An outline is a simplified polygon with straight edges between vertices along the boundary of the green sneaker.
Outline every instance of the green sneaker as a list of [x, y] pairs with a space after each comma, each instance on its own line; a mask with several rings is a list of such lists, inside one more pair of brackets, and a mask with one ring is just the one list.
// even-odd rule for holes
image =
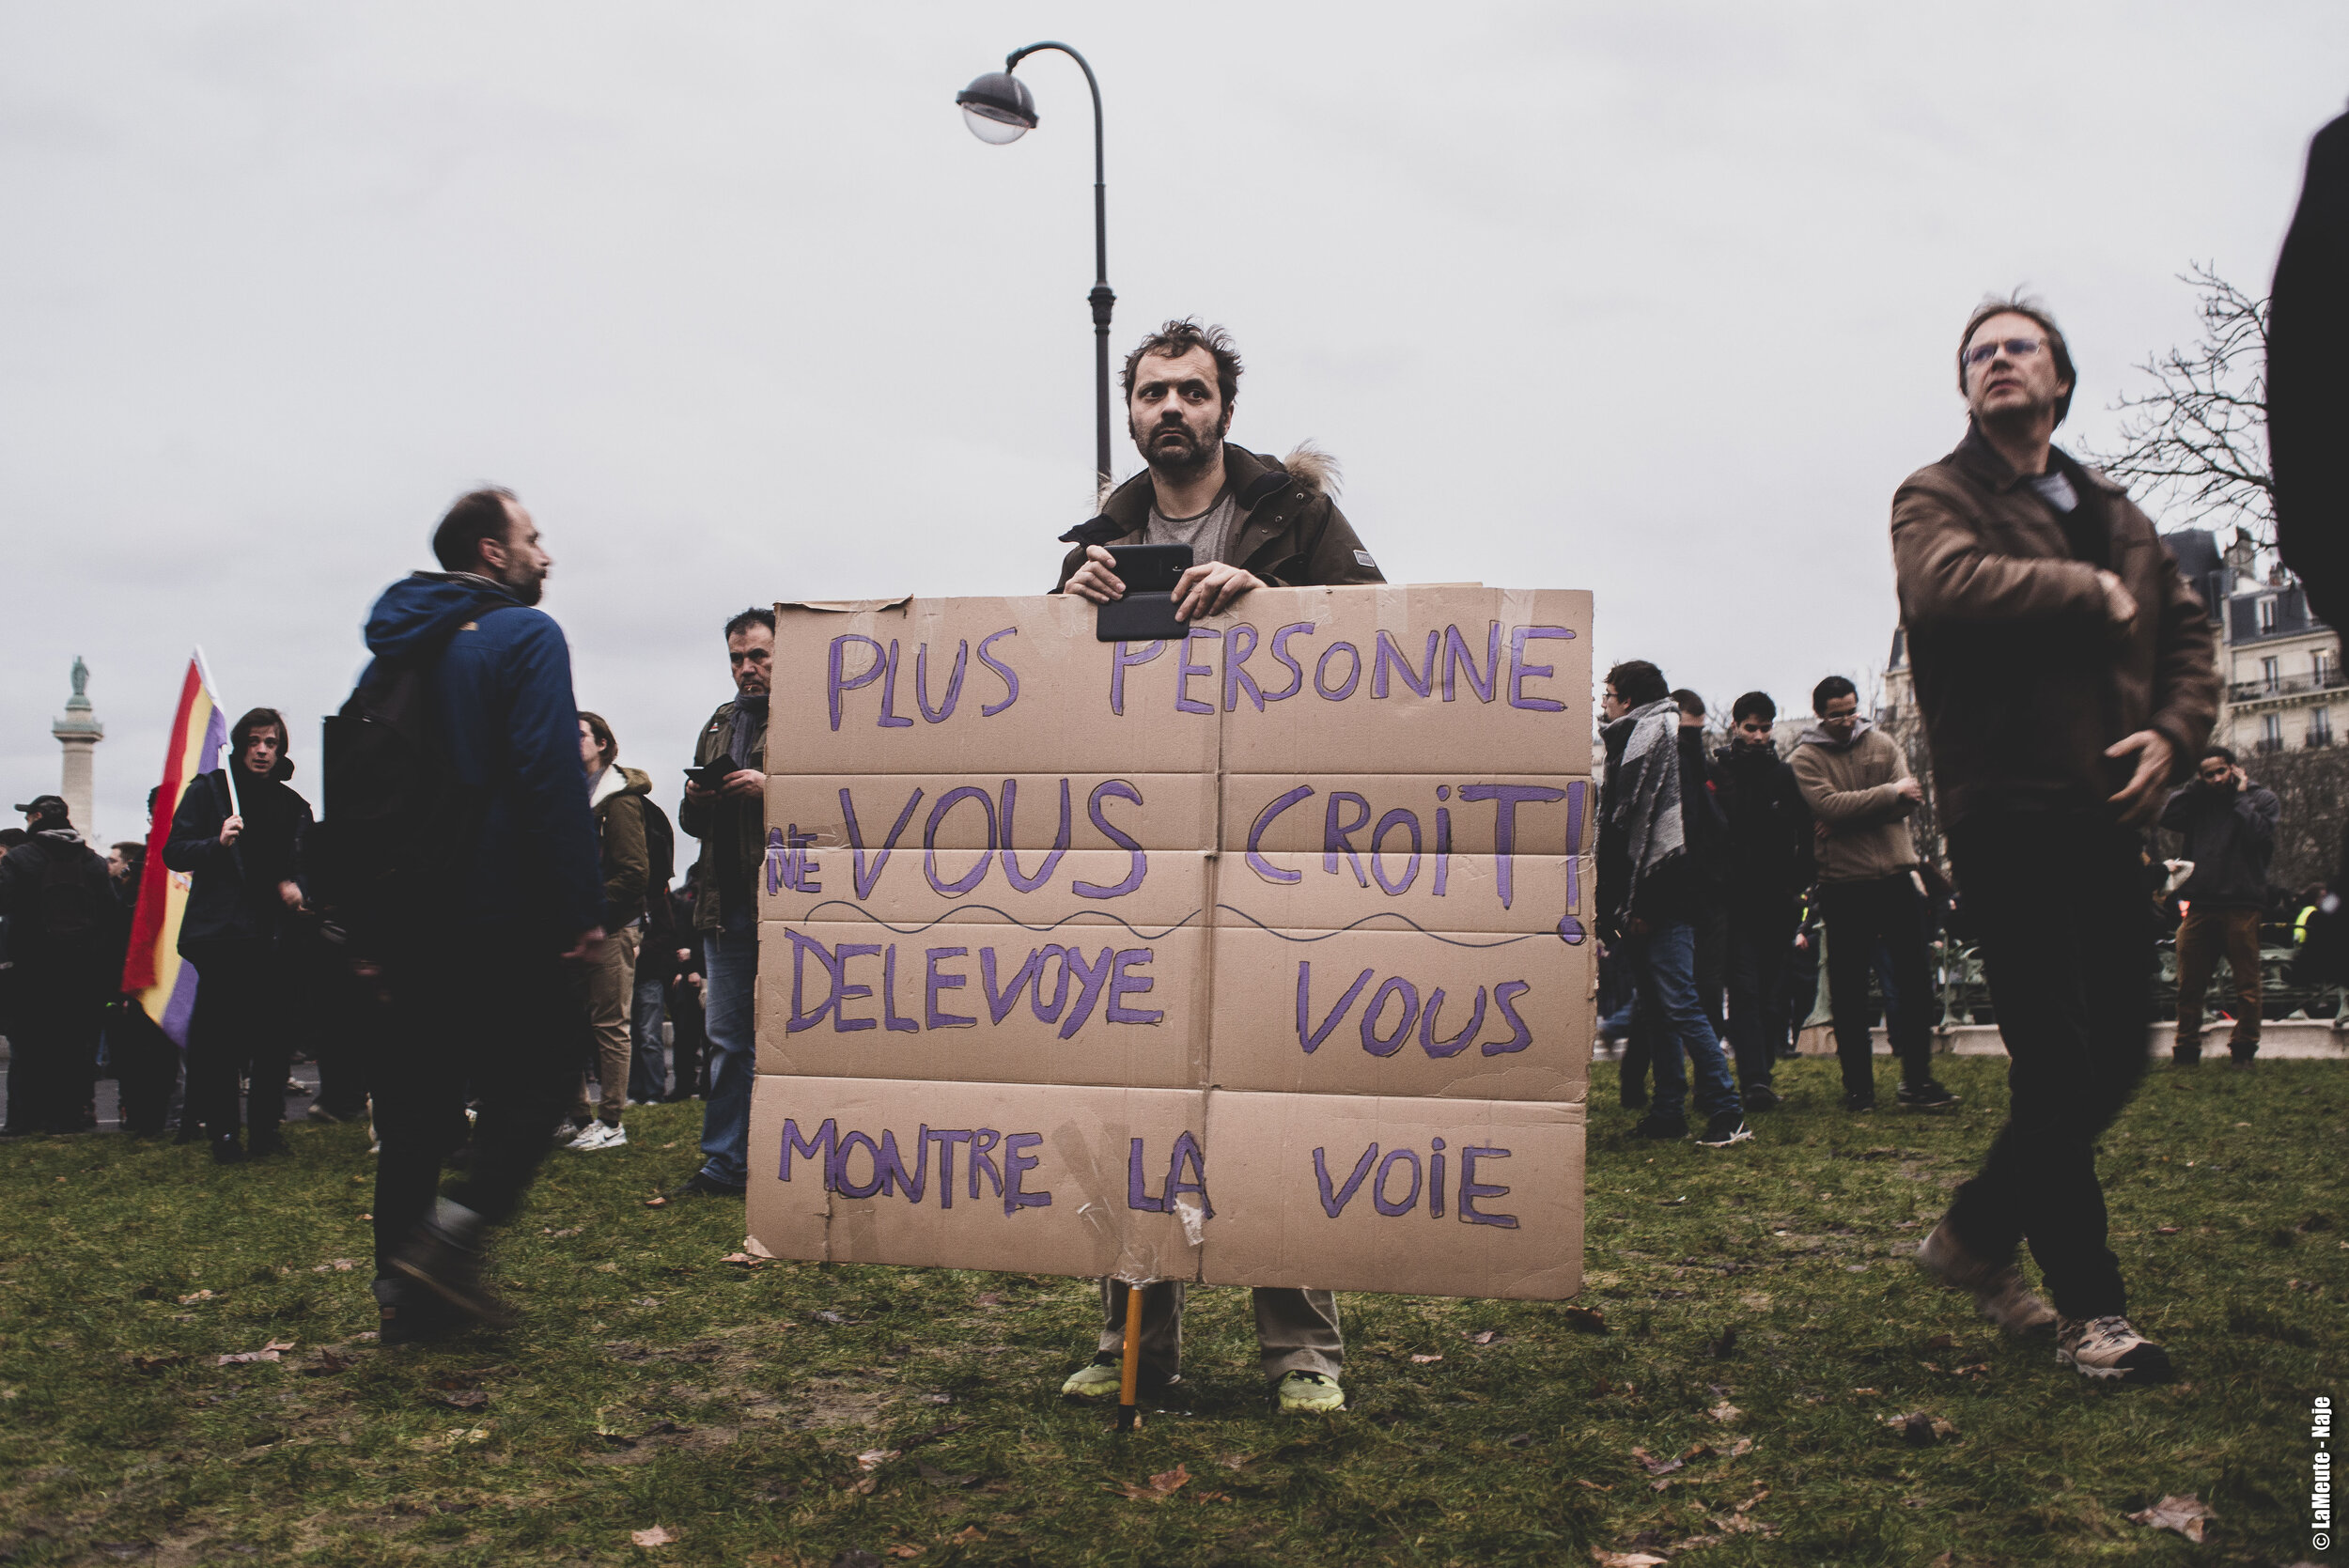
[[1080, 1369], [1064, 1382], [1060, 1391], [1064, 1398], [1116, 1401], [1119, 1395], [1121, 1379], [1121, 1358], [1116, 1352], [1100, 1352], [1091, 1363]]
[[1290, 1372], [1282, 1377], [1274, 1389], [1278, 1408], [1283, 1413], [1314, 1413], [1338, 1410], [1343, 1407], [1345, 1398], [1342, 1388], [1335, 1380], [1323, 1374], [1307, 1372]]

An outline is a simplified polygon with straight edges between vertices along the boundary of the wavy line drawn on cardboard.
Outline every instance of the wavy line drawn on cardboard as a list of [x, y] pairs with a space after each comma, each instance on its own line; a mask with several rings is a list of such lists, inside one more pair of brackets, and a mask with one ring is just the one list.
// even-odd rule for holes
[[1238, 1094], [1218, 1089], [1208, 1095], [1206, 1144], [1213, 1206], [1202, 1272], [1205, 1283], [1532, 1299], [1563, 1299], [1579, 1290], [1581, 1275], [1583, 1106], [1361, 1095]]
[[1206, 1081], [1209, 933], [1199, 923], [1150, 936], [1095, 922], [1075, 923], [1043, 933], [1009, 926], [953, 923], [904, 937], [868, 922], [764, 924], [757, 1005], [756, 1063], [762, 1074], [1108, 1086], [1193, 1087]]
[[1090, 916], [1145, 931], [1207, 922], [1210, 856], [1199, 850], [1000, 851], [904, 848], [873, 852], [785, 848], [771, 836], [760, 891], [762, 920], [872, 919], [907, 931], [942, 921], [992, 921], [1041, 929]]
[[1264, 851], [1252, 858], [1224, 854], [1215, 878], [1217, 925], [1319, 931], [1357, 928], [1436, 931], [1516, 936], [1543, 934], [1575, 947], [1590, 942], [1594, 867], [1590, 858], [1455, 855], [1410, 877], [1399, 861], [1381, 864], [1364, 858], [1361, 877], [1343, 857]]
[[1587, 1093], [1590, 1040], [1594, 1025], [1593, 947], [1568, 947], [1551, 932], [1524, 937], [1364, 929], [1332, 934], [1226, 926], [1217, 927], [1209, 1035], [1209, 1082], [1219, 1090], [1535, 1101], [1579, 1101]]
[[1185, 1216], [1206, 1186], [1203, 1137], [1205, 1095], [1191, 1091], [799, 1078], [761, 1074], [754, 1084], [747, 1219], [750, 1237], [774, 1256], [812, 1261], [1000, 1269], [1086, 1277], [1197, 1280], [1200, 1252]]

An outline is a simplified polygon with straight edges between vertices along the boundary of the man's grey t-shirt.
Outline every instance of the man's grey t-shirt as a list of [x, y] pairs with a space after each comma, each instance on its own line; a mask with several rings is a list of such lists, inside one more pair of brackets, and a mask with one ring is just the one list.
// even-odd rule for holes
[[1184, 544], [1191, 548], [1193, 565], [1225, 561], [1236, 536], [1238, 509], [1233, 489], [1227, 485], [1206, 509], [1190, 518], [1166, 518], [1153, 505], [1147, 517], [1142, 543], [1149, 545]]

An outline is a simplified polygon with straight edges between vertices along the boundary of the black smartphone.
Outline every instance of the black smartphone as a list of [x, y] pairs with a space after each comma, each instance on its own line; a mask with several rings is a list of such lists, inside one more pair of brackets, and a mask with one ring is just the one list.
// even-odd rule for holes
[[1126, 587], [1122, 598], [1097, 607], [1097, 640], [1104, 642], [1153, 641], [1183, 637], [1189, 628], [1175, 618], [1172, 589], [1193, 563], [1191, 547], [1186, 544], [1121, 546], [1112, 550], [1112, 569]]
[[698, 768], [689, 767], [684, 769], [688, 781], [712, 792], [720, 789], [730, 773], [735, 770], [730, 760], [723, 758]]

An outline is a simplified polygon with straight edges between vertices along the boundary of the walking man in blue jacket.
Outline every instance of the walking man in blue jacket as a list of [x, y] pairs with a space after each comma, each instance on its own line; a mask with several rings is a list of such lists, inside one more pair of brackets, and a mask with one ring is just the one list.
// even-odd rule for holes
[[[456, 820], [447, 888], [431, 919], [393, 936], [381, 961], [389, 1001], [371, 1078], [381, 1150], [374, 1214], [383, 1344], [429, 1339], [472, 1318], [497, 1324], [511, 1314], [481, 1281], [479, 1257], [486, 1231], [511, 1219], [548, 1149], [577, 1069], [582, 1019], [566, 980], [565, 962], [591, 957], [601, 945], [602, 873], [579, 760], [579, 732], [567, 643], [557, 623], [537, 608], [552, 563], [531, 516], [508, 491], [489, 489], [460, 497], [438, 526], [432, 544], [443, 572], [415, 574], [385, 590], [368, 617], [366, 637], [375, 658], [424, 670], [440, 753], [470, 805]], [[467, 1172], [435, 1199], [443, 1158], [464, 1141], [467, 1082], [480, 1104]]]

